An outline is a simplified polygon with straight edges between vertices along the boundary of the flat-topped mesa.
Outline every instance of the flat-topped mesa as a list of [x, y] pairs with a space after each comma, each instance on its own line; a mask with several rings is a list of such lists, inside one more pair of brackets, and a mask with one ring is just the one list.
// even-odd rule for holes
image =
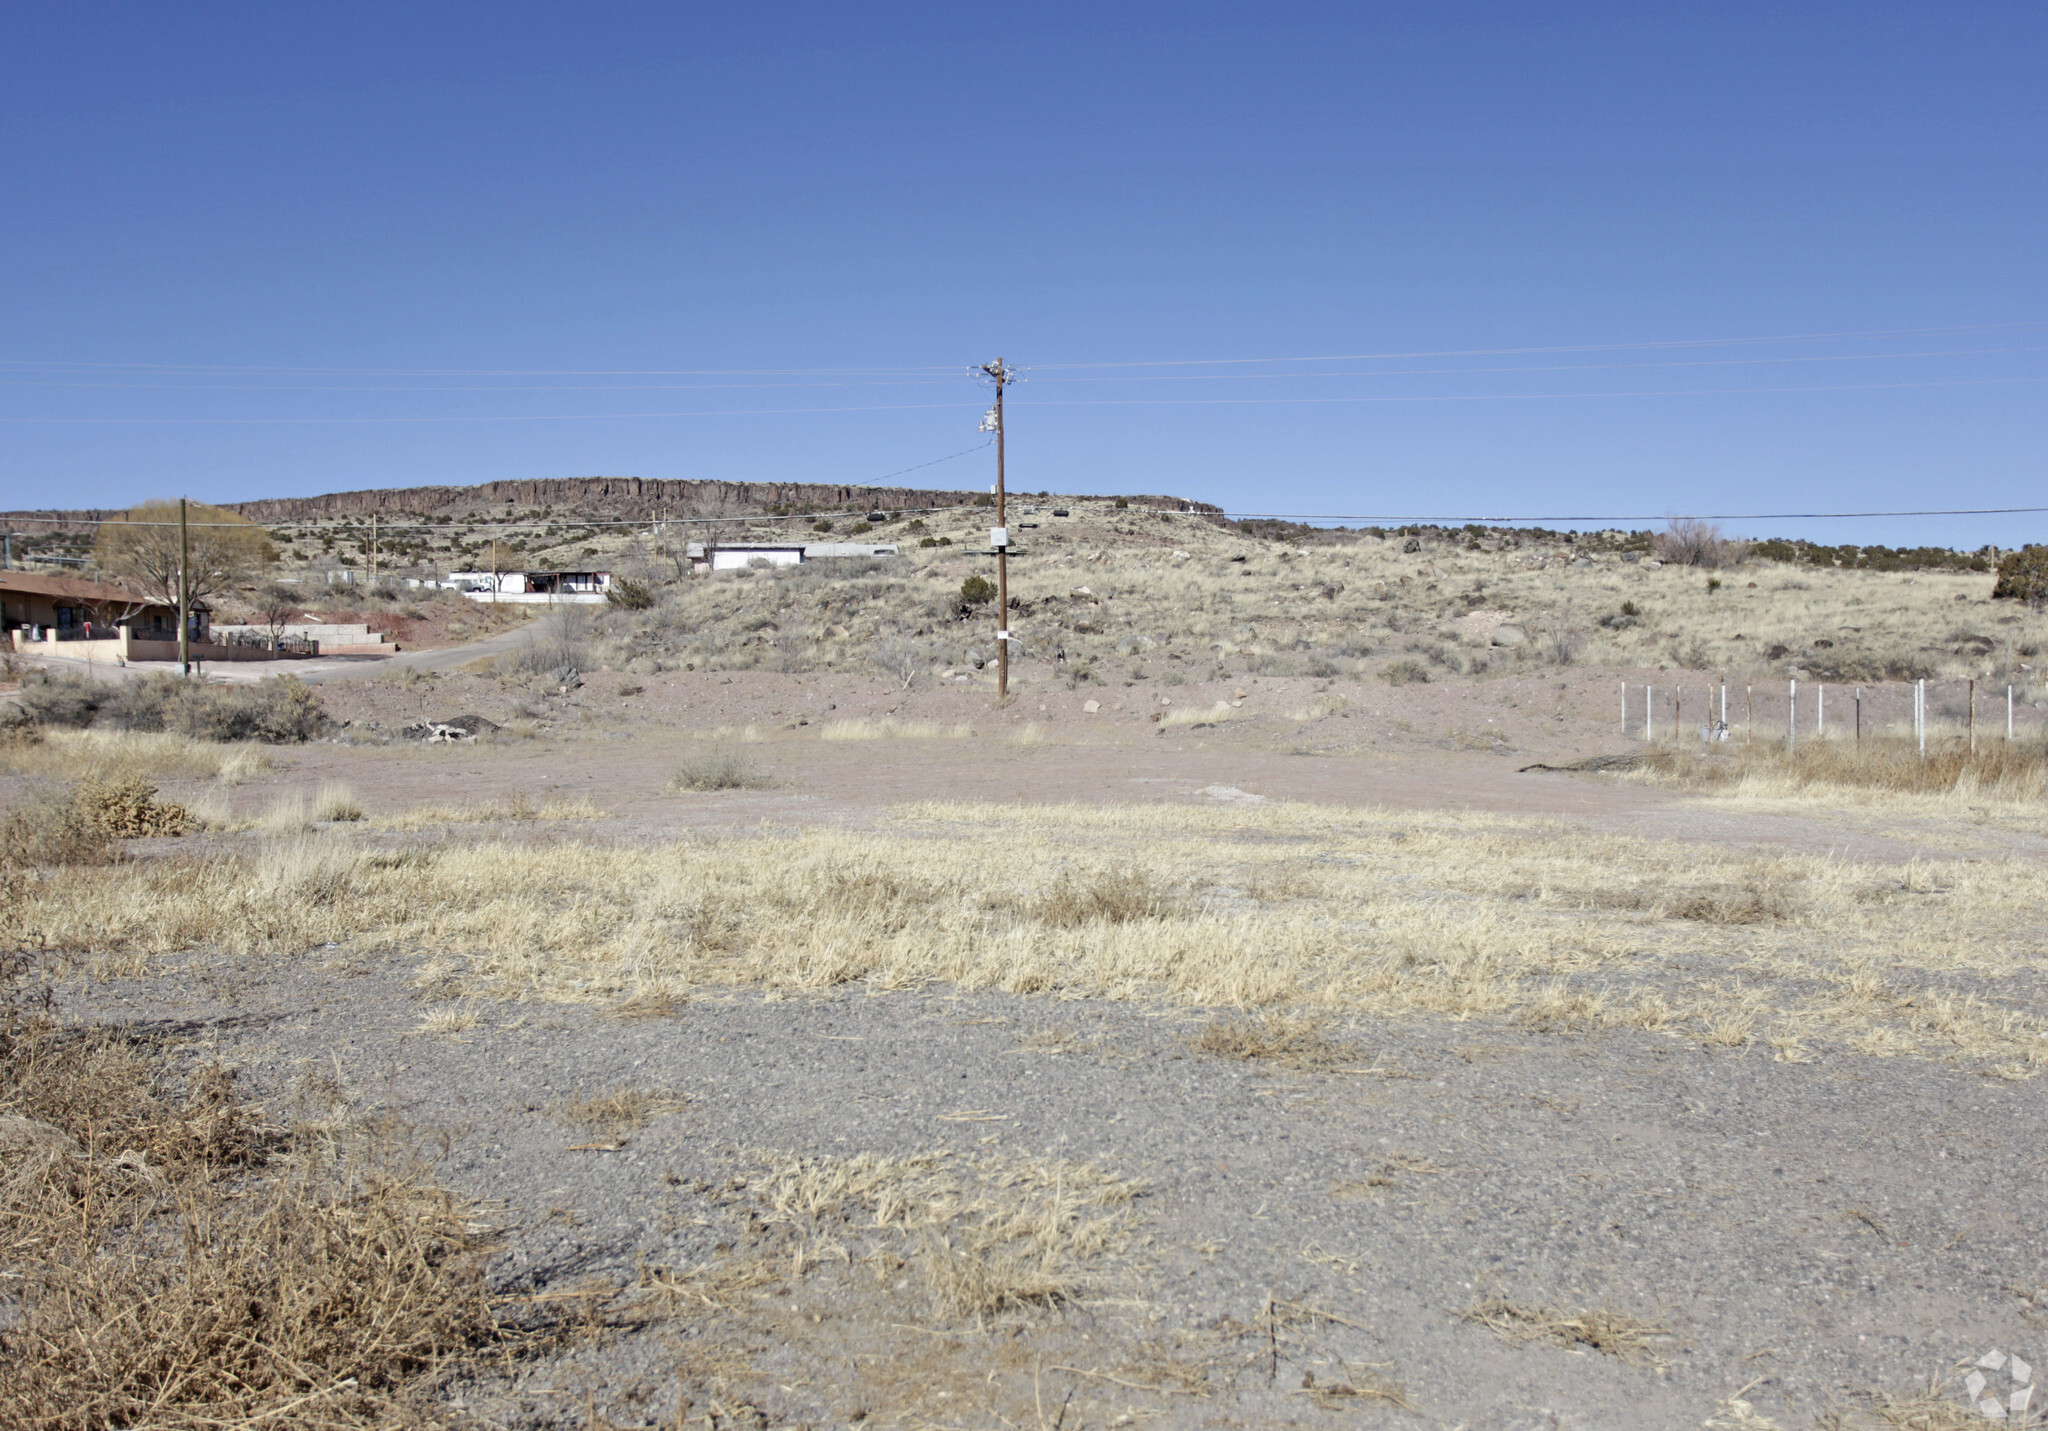
[[[219, 504], [251, 520], [269, 523], [306, 521], [343, 516], [381, 514], [395, 517], [488, 514], [493, 507], [521, 513], [538, 508], [558, 508], [565, 517], [645, 519], [764, 515], [776, 511], [897, 511], [968, 506], [987, 499], [986, 489], [954, 490], [791, 482], [753, 482], [625, 477], [586, 477], [497, 481], [469, 486], [429, 486], [356, 490], [305, 497], [263, 499]], [[125, 516], [124, 509], [41, 510], [0, 513], [0, 521], [12, 521], [41, 533]], [[1124, 495], [1130, 508], [1221, 515], [1220, 506], [1169, 495]], [[1064, 501], [1110, 501], [1114, 496], [1061, 496]], [[1030, 494], [1012, 493], [1014, 500], [1032, 500]]]

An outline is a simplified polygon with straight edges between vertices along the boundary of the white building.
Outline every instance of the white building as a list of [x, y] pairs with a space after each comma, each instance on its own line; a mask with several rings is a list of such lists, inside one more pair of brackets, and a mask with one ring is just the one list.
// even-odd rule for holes
[[601, 604], [606, 600], [612, 579], [611, 573], [604, 571], [472, 571], [450, 573], [443, 586], [458, 590], [473, 600], [541, 604], [562, 603]]
[[774, 543], [762, 542], [714, 543], [692, 542], [687, 545], [687, 554], [696, 572], [739, 569], [758, 564], [770, 566], [794, 566], [806, 561], [850, 557], [884, 557], [898, 555], [896, 544], [853, 542]]

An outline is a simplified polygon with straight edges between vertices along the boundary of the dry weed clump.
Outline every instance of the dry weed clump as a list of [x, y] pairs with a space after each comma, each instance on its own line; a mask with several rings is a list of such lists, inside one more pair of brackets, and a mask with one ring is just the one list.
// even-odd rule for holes
[[1370, 1062], [1371, 1052], [1354, 1043], [1330, 1038], [1318, 1020], [1296, 1019], [1271, 1014], [1208, 1022], [1188, 1043], [1195, 1051], [1215, 1057], [1254, 1062], [1270, 1062], [1305, 1071], [1326, 1071], [1359, 1066]]
[[[431, 1184], [423, 1166], [376, 1142], [350, 1158], [296, 1143], [242, 1106], [225, 1071], [203, 1067], [175, 1077], [160, 1052], [106, 1035], [65, 1030], [17, 1008], [0, 1047], [0, 1144], [7, 1151], [0, 1214], [14, 1306], [0, 1363], [0, 1423], [65, 1431], [140, 1426], [178, 1431], [255, 1426], [376, 1427], [436, 1424], [424, 1398], [440, 1368], [497, 1337], [483, 1277], [482, 1248], [464, 1206]], [[8, 968], [10, 993], [32, 972], [18, 960]]]
[[1466, 1319], [1479, 1323], [1510, 1343], [1520, 1345], [1540, 1341], [1566, 1347], [1583, 1346], [1639, 1366], [1656, 1361], [1653, 1343], [1671, 1336], [1667, 1328], [1606, 1308], [1570, 1312], [1556, 1307], [1520, 1304], [1502, 1296], [1483, 1299], [1463, 1314]]
[[720, 750], [685, 758], [672, 771], [666, 787], [671, 793], [765, 788], [771, 783], [754, 759], [738, 751]]
[[36, 800], [0, 817], [0, 869], [20, 870], [110, 863], [115, 857], [118, 840], [186, 834], [196, 822], [183, 806], [157, 802], [156, 787], [140, 777], [82, 780], [66, 797]]
[[687, 1099], [680, 1094], [665, 1090], [650, 1090], [621, 1086], [604, 1093], [586, 1094], [581, 1092], [549, 1109], [550, 1115], [560, 1122], [604, 1137], [621, 1138], [643, 1127], [650, 1117], [678, 1112], [687, 1105]]
[[1161, 886], [1148, 871], [1134, 869], [1100, 871], [1089, 877], [1078, 878], [1063, 872], [1037, 902], [1032, 912], [1042, 923], [1055, 928], [1076, 928], [1092, 923], [1118, 924], [1161, 918], [1176, 911], [1180, 902], [1172, 891]]
[[316, 822], [354, 822], [364, 819], [364, 811], [352, 787], [342, 781], [323, 782], [314, 798], [311, 817]]
[[1090, 1163], [1010, 1154], [965, 1161], [942, 1149], [900, 1158], [871, 1153], [825, 1158], [772, 1157], [766, 1175], [753, 1184], [768, 1224], [783, 1229], [794, 1244], [790, 1264], [794, 1276], [829, 1262], [870, 1268], [877, 1283], [906, 1287], [912, 1263], [936, 1309], [948, 1318], [980, 1321], [1012, 1308], [1049, 1307], [1075, 1295], [1094, 1275], [1090, 1268], [1123, 1246], [1129, 1230], [1129, 1207], [1140, 1187]]
[[116, 852], [113, 838], [72, 798], [44, 798], [27, 803], [0, 817], [0, 871], [111, 864]]

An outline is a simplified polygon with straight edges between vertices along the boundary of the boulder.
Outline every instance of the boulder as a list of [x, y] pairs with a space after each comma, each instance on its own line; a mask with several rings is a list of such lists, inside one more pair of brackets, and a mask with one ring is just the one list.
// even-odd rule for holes
[[1505, 624], [1495, 628], [1490, 637], [1490, 645], [1501, 647], [1517, 647], [1526, 646], [1529, 639], [1525, 630], [1517, 625]]

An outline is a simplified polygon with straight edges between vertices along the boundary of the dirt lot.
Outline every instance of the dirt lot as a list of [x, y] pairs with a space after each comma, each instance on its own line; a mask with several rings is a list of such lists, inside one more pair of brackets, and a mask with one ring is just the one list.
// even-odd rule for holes
[[[210, 810], [214, 831], [132, 844], [130, 863], [44, 887], [20, 917], [73, 961], [61, 992], [67, 1019], [124, 1026], [188, 1063], [218, 1060], [279, 1117], [316, 1095], [349, 1120], [394, 1115], [499, 1238], [490, 1276], [507, 1307], [564, 1311], [580, 1332], [524, 1355], [450, 1369], [438, 1394], [449, 1415], [493, 1426], [1429, 1426], [1478, 1428], [1964, 1426], [1964, 1365], [1992, 1350], [2048, 1358], [2040, 1069], [2048, 1064], [2041, 825], [1995, 802], [1724, 798], [1524, 767], [1622, 748], [1615, 671], [1577, 669], [1488, 682], [1409, 685], [1288, 678], [1080, 687], [1031, 678], [1001, 711], [979, 685], [904, 693], [857, 674], [598, 673], [567, 692], [456, 671], [325, 683], [341, 740], [280, 750], [233, 782], [165, 767], [161, 795]], [[480, 743], [422, 745], [400, 727], [472, 712], [507, 727]], [[203, 938], [206, 900], [164, 874], [266, 892]], [[672, 771], [728, 757], [754, 788], [670, 789]], [[6, 776], [9, 804], [50, 779]]]

